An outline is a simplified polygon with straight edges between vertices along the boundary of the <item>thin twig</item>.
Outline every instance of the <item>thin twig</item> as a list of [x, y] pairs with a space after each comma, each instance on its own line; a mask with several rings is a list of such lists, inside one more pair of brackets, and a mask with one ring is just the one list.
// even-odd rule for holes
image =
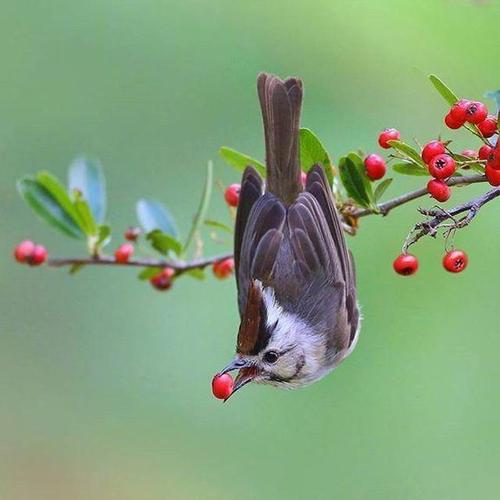
[[[424, 236], [429, 235], [433, 237], [437, 235], [438, 229], [442, 228], [446, 229], [446, 236], [457, 230], [465, 227], [470, 224], [477, 215], [480, 209], [487, 203], [500, 196], [500, 188], [495, 188], [474, 199], [448, 210], [438, 208], [429, 210], [419, 209], [419, 212], [426, 216], [431, 217], [429, 220], [416, 224], [410, 233], [403, 247], [403, 251], [406, 252], [408, 248]], [[457, 220], [455, 216], [463, 213], [468, 212], [465, 216]], [[453, 224], [442, 224], [448, 220], [452, 220]]]
[[125, 263], [118, 263], [113, 257], [103, 256], [96, 258], [89, 257], [81, 258], [52, 258], [48, 260], [48, 265], [54, 267], [74, 266], [99, 265], [105, 266], [136, 267], [171, 268], [180, 273], [194, 269], [202, 269], [215, 263], [232, 257], [231, 253], [185, 261], [166, 259], [152, 259], [142, 258], [131, 259]]

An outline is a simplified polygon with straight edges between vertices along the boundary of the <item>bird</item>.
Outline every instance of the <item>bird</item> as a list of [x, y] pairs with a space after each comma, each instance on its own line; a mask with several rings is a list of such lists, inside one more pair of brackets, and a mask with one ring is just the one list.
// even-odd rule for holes
[[231, 395], [249, 383], [264, 384], [286, 389], [300, 388], [316, 382], [334, 369], [353, 351], [358, 339], [361, 321], [357, 297], [354, 264], [344, 238], [342, 222], [335, 205], [333, 194], [321, 163], [310, 166], [304, 186], [301, 176], [299, 133], [303, 91], [302, 81], [294, 76], [283, 80], [271, 74], [261, 73], [256, 80], [264, 129], [266, 176], [265, 181], [252, 165], [243, 171], [234, 231], [234, 257], [240, 321], [234, 358], [219, 374], [224, 374], [238, 369]]

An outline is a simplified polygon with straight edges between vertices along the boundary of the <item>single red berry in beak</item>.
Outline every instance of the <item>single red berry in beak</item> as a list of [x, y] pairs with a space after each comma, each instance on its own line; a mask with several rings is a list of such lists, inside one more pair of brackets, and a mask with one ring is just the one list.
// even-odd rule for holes
[[213, 377], [212, 382], [212, 392], [214, 396], [218, 399], [226, 400], [231, 394], [233, 390], [234, 381], [229, 373], [225, 373], [223, 374], [217, 374]]

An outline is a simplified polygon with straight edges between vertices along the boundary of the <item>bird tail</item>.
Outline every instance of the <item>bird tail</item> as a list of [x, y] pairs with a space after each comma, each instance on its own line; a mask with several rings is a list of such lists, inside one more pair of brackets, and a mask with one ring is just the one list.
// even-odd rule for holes
[[289, 78], [284, 81], [270, 74], [262, 73], [258, 76], [257, 85], [263, 119], [266, 151], [266, 168], [267, 172], [266, 189], [275, 195], [287, 205], [293, 203], [302, 189], [299, 155], [299, 127], [302, 98], [302, 81], [297, 78]]

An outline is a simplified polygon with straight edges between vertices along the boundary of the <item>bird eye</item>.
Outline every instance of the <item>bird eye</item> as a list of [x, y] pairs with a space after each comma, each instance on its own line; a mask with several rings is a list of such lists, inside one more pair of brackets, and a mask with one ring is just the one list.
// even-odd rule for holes
[[269, 351], [264, 354], [263, 358], [265, 362], [272, 364], [276, 363], [279, 357], [278, 353], [275, 351]]

